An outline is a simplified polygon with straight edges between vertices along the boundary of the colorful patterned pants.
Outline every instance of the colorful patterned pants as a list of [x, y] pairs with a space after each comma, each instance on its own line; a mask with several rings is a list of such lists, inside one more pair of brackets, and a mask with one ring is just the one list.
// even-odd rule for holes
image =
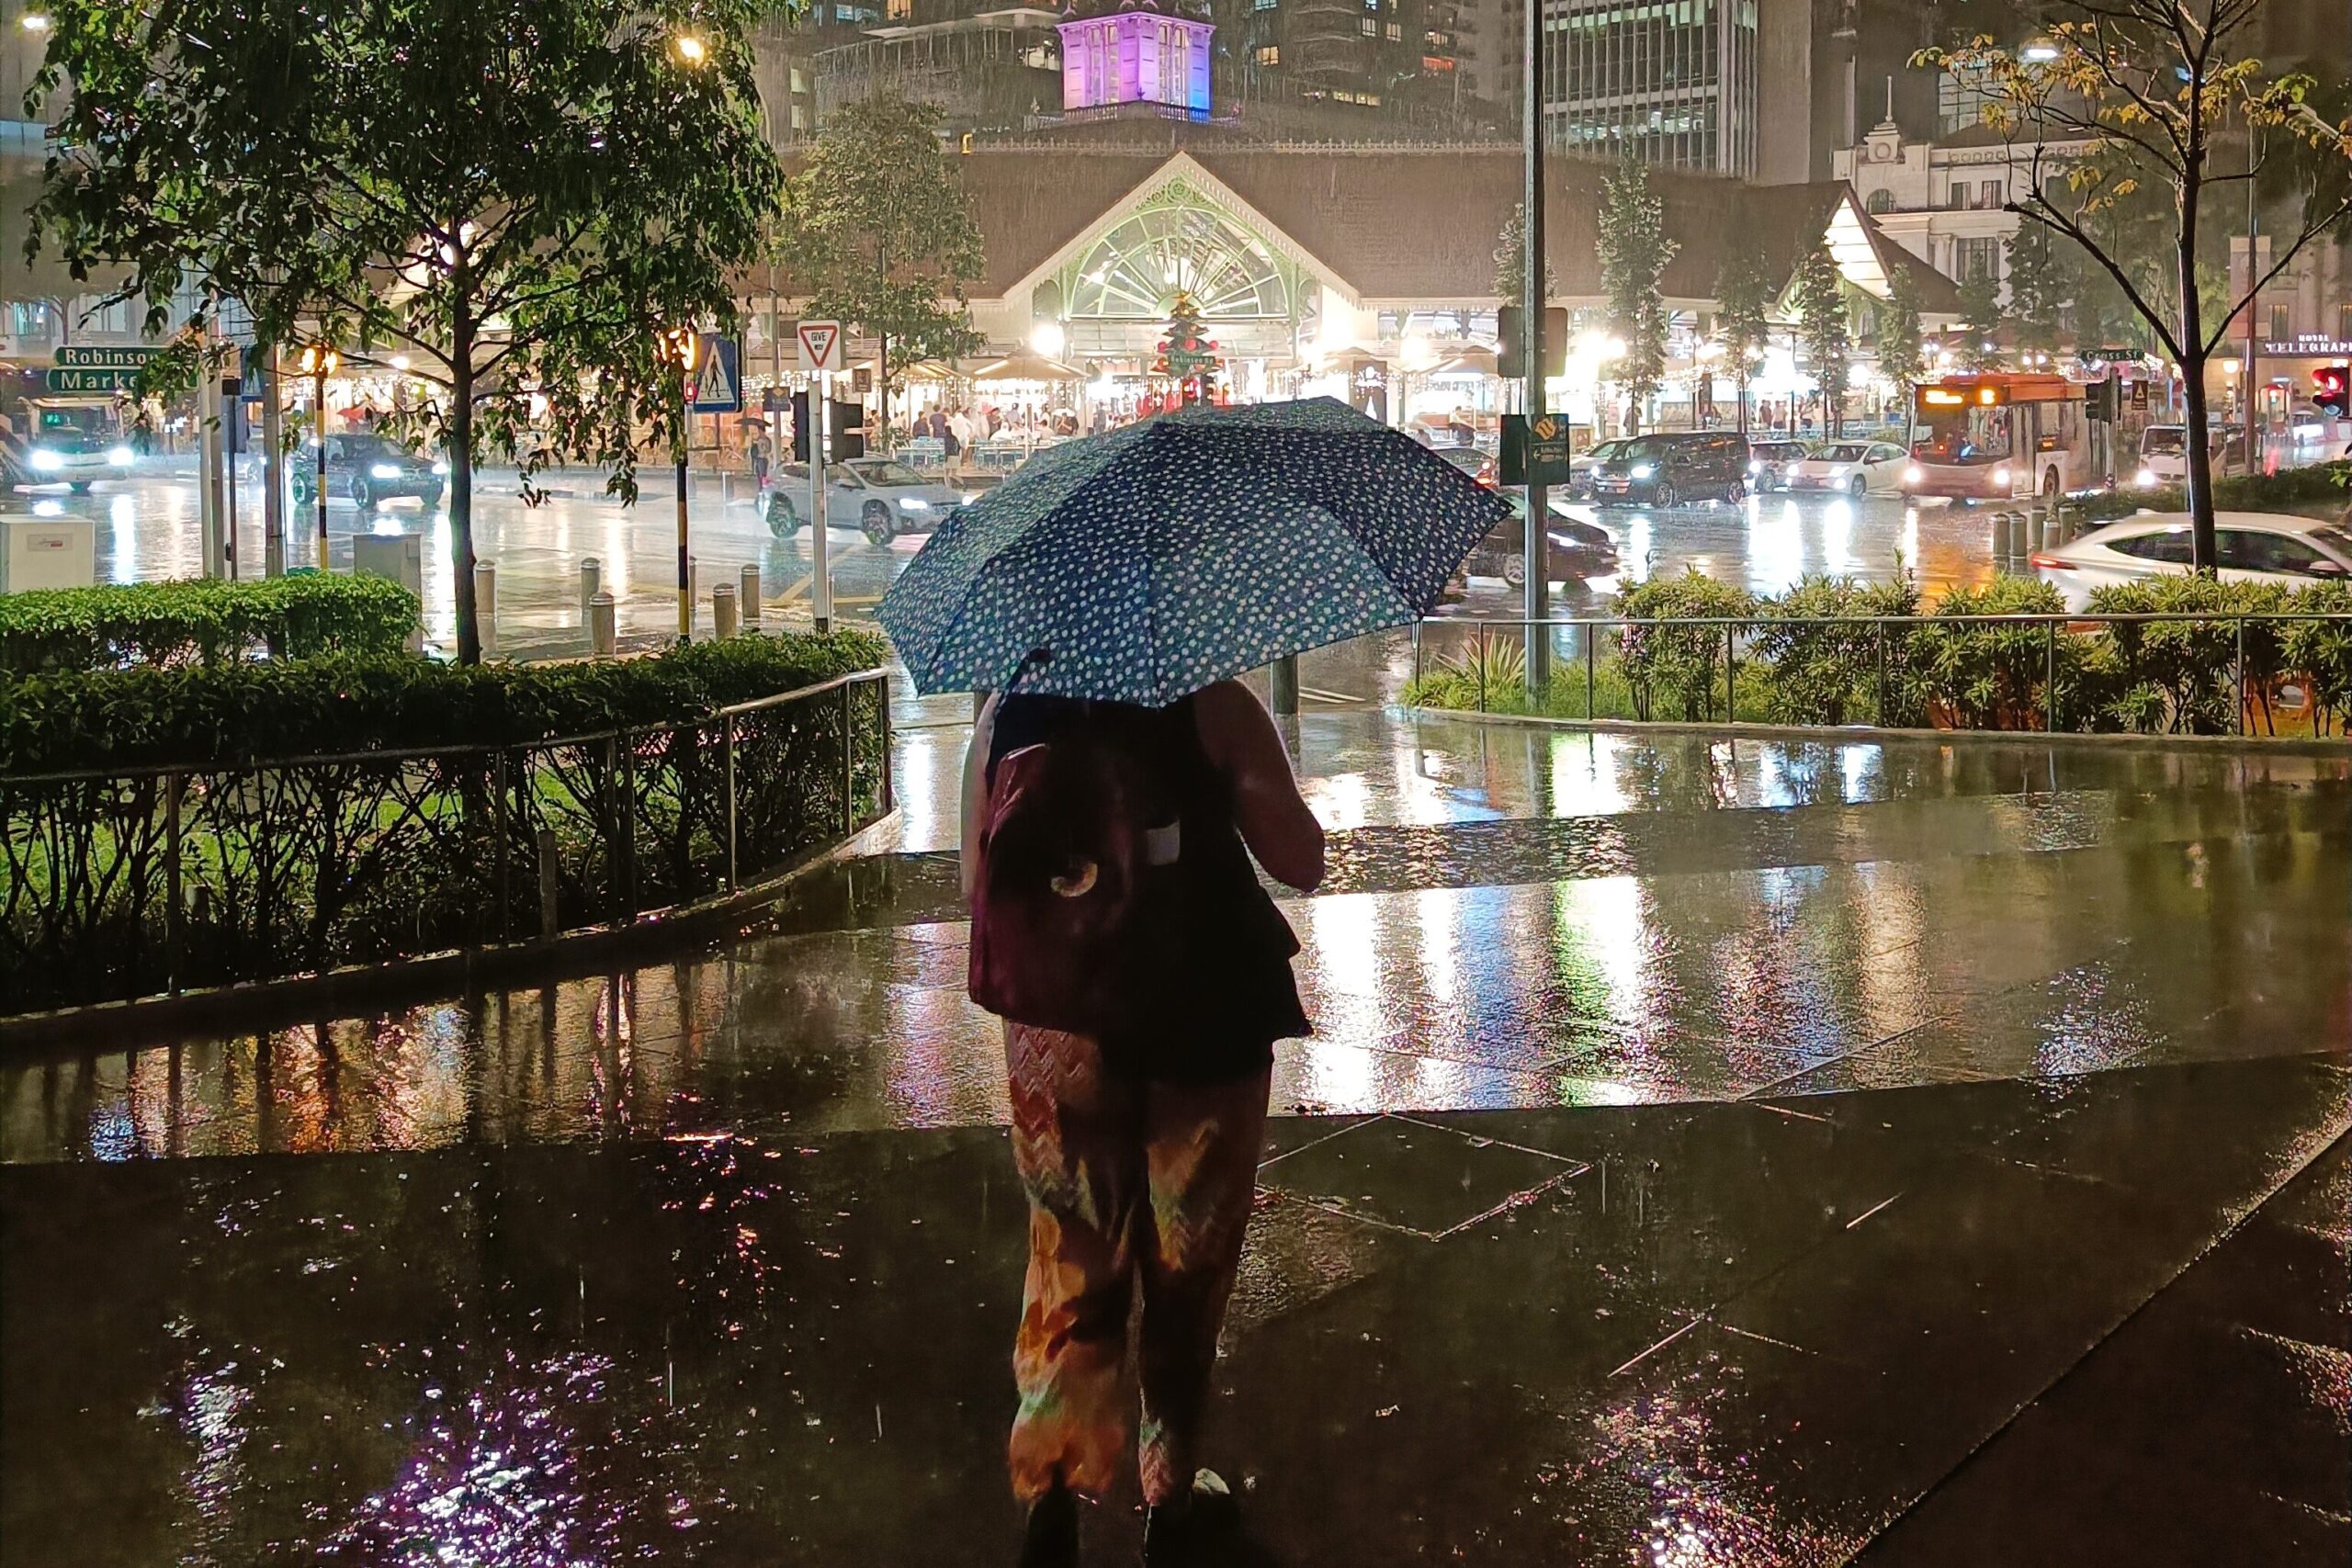
[[1138, 1462], [1145, 1499], [1158, 1503], [1186, 1495], [1220, 1326], [1251, 1208], [1269, 1088], [1268, 1073], [1211, 1085], [1143, 1083], [1106, 1075], [1097, 1044], [1080, 1036], [1008, 1023], [1007, 1051], [1015, 1161], [1030, 1203], [1030, 1252], [1013, 1365], [1021, 1402], [1008, 1449], [1014, 1493], [1028, 1501], [1058, 1481], [1075, 1491], [1099, 1496], [1110, 1488], [1122, 1462], [1135, 1396], [1128, 1379], [1129, 1319], [1139, 1283], [1142, 1303], [1136, 1370], [1142, 1393]]

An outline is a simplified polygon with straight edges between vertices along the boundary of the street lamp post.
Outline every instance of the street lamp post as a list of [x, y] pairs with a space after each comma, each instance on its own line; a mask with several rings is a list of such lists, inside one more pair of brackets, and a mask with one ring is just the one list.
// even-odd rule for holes
[[694, 609], [689, 555], [688, 450], [693, 397], [693, 377], [699, 353], [699, 334], [690, 327], [672, 328], [661, 335], [661, 355], [677, 367], [680, 378], [680, 415], [679, 438], [675, 446], [676, 506], [676, 557], [679, 639], [690, 640]]
[[332, 346], [315, 343], [305, 346], [299, 361], [300, 370], [314, 378], [313, 421], [316, 444], [314, 479], [316, 523], [316, 569], [324, 573], [328, 569], [326, 445], [326, 379], [339, 366], [339, 355]]

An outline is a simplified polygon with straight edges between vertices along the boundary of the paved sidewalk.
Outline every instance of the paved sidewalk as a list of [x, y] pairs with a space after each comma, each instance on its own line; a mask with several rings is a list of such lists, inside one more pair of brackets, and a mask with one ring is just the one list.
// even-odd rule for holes
[[[1260, 1207], [1228, 1337], [1215, 1450], [1274, 1562], [2342, 1562], [2352, 1549], [2352, 767], [2256, 751], [1967, 742], [1814, 745], [1572, 734], [1351, 712], [1301, 722], [1302, 767], [1336, 844], [1329, 888], [1289, 902], [1317, 1037], [1281, 1046]], [[1014, 1523], [1000, 1474], [1023, 1216], [1006, 1151], [996, 1030], [967, 1003], [946, 834], [962, 732], [948, 716], [905, 737], [908, 816], [897, 840], [739, 942], [631, 972], [249, 1035], [17, 1061], [0, 1068], [0, 1563], [390, 1562], [1007, 1562]], [[1089, 1514], [1093, 1562], [1133, 1561], [1131, 1498]]]

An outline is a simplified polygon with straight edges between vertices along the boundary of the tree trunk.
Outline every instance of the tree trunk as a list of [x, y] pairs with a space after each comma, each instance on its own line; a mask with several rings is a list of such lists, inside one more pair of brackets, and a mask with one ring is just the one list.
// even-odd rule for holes
[[450, 427], [448, 513], [452, 537], [453, 583], [458, 660], [467, 666], [479, 663], [482, 653], [475, 591], [475, 553], [471, 515], [471, 445], [473, 379], [471, 362], [472, 324], [460, 314], [453, 333], [452, 404]]
[[2196, 571], [2211, 574], [2216, 567], [2217, 545], [2205, 379], [2207, 357], [2200, 352], [2184, 356], [2181, 366], [2185, 406], [2184, 433], [2188, 499], [2192, 523], [2192, 558]]
[[1748, 434], [1748, 384], [1744, 378], [1737, 383], [1737, 423], [1738, 433], [1744, 439]]

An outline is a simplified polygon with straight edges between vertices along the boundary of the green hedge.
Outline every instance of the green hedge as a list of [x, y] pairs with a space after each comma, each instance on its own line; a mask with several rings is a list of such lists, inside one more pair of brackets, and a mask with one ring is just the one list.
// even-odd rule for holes
[[381, 578], [309, 573], [260, 581], [184, 580], [22, 592], [0, 597], [0, 671], [95, 671], [130, 665], [207, 665], [248, 659], [264, 652], [279, 659], [399, 653], [418, 620], [419, 604], [402, 586]]
[[[1526, 690], [1524, 651], [1516, 630], [1481, 632], [1408, 684], [1403, 699], [1411, 705], [1565, 716], [1710, 722], [1730, 715], [1747, 722], [2037, 731], [2052, 720], [2062, 732], [2236, 733], [2241, 646], [2248, 728], [2271, 734], [2283, 727], [2321, 735], [2352, 733], [2352, 621], [2267, 622], [2226, 617], [2284, 614], [2352, 615], [2352, 583], [2321, 582], [2298, 591], [2172, 575], [2098, 591], [2092, 614], [2199, 614], [2220, 618], [2205, 622], [2118, 624], [2095, 629], [1971, 623], [1962, 617], [2066, 613], [2057, 589], [2039, 581], [2008, 577], [1948, 593], [1923, 622], [1883, 627], [1871, 617], [1917, 615], [1917, 591], [1908, 580], [1879, 586], [1811, 578], [1780, 597], [1756, 600], [1737, 588], [1689, 574], [1636, 587], [1610, 614], [1630, 619], [1753, 617], [1735, 637], [1737, 667], [1725, 681], [1724, 628], [1638, 624], [1600, 635], [1588, 712], [1582, 671], [1563, 666], [1539, 701]], [[2294, 711], [2281, 703], [2290, 686], [2303, 694]]]
[[625, 726], [655, 725], [882, 664], [888, 649], [871, 634], [842, 630], [823, 636], [750, 636], [685, 644], [653, 658], [560, 664], [450, 666], [403, 655], [169, 666], [143, 665], [111, 671], [0, 677], [0, 771], [19, 775], [175, 763], [199, 765], [382, 750], [530, 741]]
[[[2216, 511], [2270, 511], [2321, 502], [2352, 503], [2352, 463], [2342, 460], [2253, 476], [2222, 476], [2213, 480]], [[2188, 510], [2185, 489], [2175, 486], [2151, 490], [2120, 489], [2094, 493], [2076, 502], [2086, 518], [2093, 522], [2115, 521], [2141, 511], [2178, 512]]]

